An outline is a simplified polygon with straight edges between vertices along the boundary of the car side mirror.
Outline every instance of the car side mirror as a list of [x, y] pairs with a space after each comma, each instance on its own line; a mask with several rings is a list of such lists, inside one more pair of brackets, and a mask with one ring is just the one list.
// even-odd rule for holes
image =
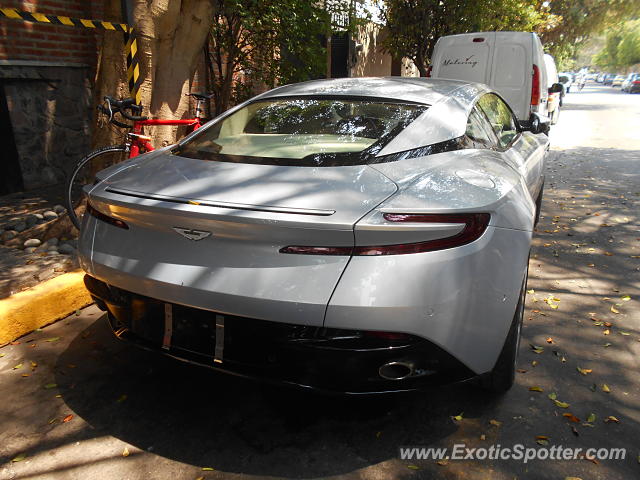
[[538, 134], [543, 133], [548, 134], [550, 127], [550, 118], [536, 113], [532, 113], [529, 120], [520, 122], [521, 129], [524, 131], [529, 131], [534, 134]]
[[563, 91], [563, 87], [562, 84], [558, 83], [554, 83], [548, 90], [549, 94], [557, 93], [561, 93]]

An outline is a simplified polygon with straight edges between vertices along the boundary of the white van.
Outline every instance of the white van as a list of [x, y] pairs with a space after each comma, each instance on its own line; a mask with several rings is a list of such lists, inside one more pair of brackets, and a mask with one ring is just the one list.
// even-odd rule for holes
[[[432, 55], [432, 67], [431, 74], [432, 78], [455, 79], [484, 83], [499, 93], [511, 107], [519, 121], [525, 126], [531, 123], [534, 117], [540, 117], [543, 122], [548, 122], [547, 102], [549, 95], [548, 82], [542, 44], [536, 33], [524, 32], [479, 32], [473, 33], [445, 36], [438, 39]], [[559, 84], [550, 90], [563, 87]]]

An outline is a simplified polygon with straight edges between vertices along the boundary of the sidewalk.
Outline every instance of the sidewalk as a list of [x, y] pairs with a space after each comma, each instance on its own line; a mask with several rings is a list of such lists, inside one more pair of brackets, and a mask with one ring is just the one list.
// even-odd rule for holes
[[88, 304], [91, 300], [83, 285], [76, 253], [75, 230], [70, 229], [65, 208], [60, 204], [64, 189], [62, 185], [40, 188], [37, 192], [21, 192], [0, 197], [0, 345], [7, 343], [31, 331], [64, 317], [75, 310]]

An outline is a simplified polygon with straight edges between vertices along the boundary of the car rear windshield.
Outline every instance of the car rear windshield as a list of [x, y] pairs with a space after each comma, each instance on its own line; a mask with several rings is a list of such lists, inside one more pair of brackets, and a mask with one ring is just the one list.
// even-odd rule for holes
[[203, 129], [193, 137], [177, 147], [172, 153], [180, 156], [203, 160], [274, 165], [326, 166], [354, 165], [366, 163], [403, 129], [427, 109], [426, 105], [393, 102], [370, 99], [318, 98], [280, 98], [255, 101]]

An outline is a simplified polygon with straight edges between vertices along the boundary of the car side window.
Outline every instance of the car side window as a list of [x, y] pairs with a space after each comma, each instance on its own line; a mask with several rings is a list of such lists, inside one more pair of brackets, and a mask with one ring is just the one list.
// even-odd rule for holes
[[486, 94], [479, 100], [478, 104], [486, 115], [498, 139], [500, 147], [507, 148], [519, 133], [516, 121], [510, 109], [501, 98], [494, 94]]
[[497, 148], [497, 140], [490, 125], [485, 116], [478, 108], [477, 106], [474, 106], [470, 113], [467, 121], [466, 136], [473, 142], [475, 147], [480, 148]]

